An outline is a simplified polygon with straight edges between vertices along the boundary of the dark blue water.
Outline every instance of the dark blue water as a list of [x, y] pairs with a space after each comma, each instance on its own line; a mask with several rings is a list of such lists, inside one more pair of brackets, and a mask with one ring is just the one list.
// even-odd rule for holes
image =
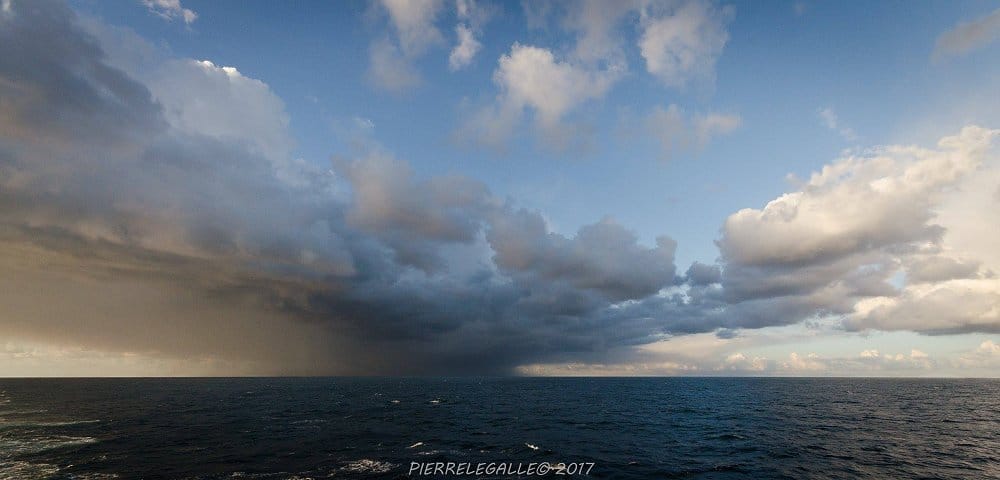
[[411, 462], [450, 462], [593, 463], [589, 478], [1000, 478], [1000, 380], [780, 379], [686, 378], [646, 379], [547, 379], [525, 378], [457, 379], [310, 379], [144, 379], [0, 380], [0, 479], [71, 479], [138, 478], [205, 479], [406, 478]]

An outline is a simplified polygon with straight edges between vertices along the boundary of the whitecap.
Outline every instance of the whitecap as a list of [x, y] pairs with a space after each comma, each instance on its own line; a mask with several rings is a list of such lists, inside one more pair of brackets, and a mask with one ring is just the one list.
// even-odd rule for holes
[[342, 468], [342, 470], [355, 473], [370, 473], [381, 474], [389, 471], [396, 467], [396, 465], [388, 462], [368, 459], [362, 459], [349, 462]]
[[108, 480], [120, 478], [119, 474], [111, 473], [84, 473], [80, 474], [74, 474], [69, 476], [74, 480]]
[[313, 480], [313, 477], [297, 475], [285, 472], [275, 473], [250, 473], [239, 471], [230, 474], [229, 479], [263, 479], [286, 480]]
[[406, 448], [410, 448], [410, 449], [418, 447], [424, 445], [424, 442], [417, 442], [412, 445]]
[[317, 418], [312, 419], [307, 419], [295, 421], [291, 422], [291, 424], [296, 425], [313, 424], [317, 424], [328, 423], [328, 419]]
[[89, 420], [67, 421], [3, 421], [6, 419], [0, 419], [0, 429], [6, 428], [43, 427], [51, 427], [70, 426], [84, 424], [100, 423], [100, 420]]
[[526, 444], [524, 445], [533, 450], [539, 450], [539, 447], [535, 445], [528, 443], [524, 443]]

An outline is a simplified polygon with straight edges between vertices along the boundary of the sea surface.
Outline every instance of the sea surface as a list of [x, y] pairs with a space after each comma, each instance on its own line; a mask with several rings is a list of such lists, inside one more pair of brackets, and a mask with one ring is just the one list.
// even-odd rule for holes
[[[1000, 478], [1000, 380], [700, 378], [245, 378], [237, 379], [0, 379], [0, 479], [229, 479], [408, 478], [411, 462], [435, 462], [478, 463], [547, 464], [594, 464], [587, 475], [559, 475], [556, 467], [545, 478], [717, 478], [721, 479], [818, 478]], [[452, 478], [511, 478], [498, 474]]]

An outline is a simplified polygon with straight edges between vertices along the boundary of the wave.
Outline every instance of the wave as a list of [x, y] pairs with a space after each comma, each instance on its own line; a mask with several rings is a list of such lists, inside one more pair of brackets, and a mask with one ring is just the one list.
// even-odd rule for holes
[[347, 463], [341, 470], [353, 473], [369, 473], [380, 474], [388, 472], [397, 466], [396, 464], [376, 460], [366, 459], [352, 461]]
[[25, 415], [41, 413], [47, 413], [49, 410], [39, 409], [30, 409], [26, 410], [0, 410], [0, 417], [8, 416], [13, 415]]
[[284, 480], [314, 480], [314, 477], [297, 474], [292, 474], [284, 472], [278, 473], [251, 473], [239, 471], [231, 473], [228, 478], [233, 480], [238, 479]]
[[12, 456], [39, 453], [45, 451], [61, 448], [79, 446], [95, 443], [99, 440], [93, 437], [54, 436], [15, 438], [9, 438], [0, 436], [0, 452], [3, 452], [4, 456]]
[[76, 473], [69, 476], [73, 480], [108, 480], [120, 478], [119, 474], [111, 473]]
[[88, 420], [66, 421], [5, 421], [0, 417], [0, 430], [11, 428], [27, 428], [50, 427], [57, 427], [98, 423], [102, 420]]
[[42, 463], [34, 463], [22, 461], [18, 461], [6, 462], [0, 461], [0, 480], [37, 480], [50, 478], [60, 471], [59, 467], [54, 465]]

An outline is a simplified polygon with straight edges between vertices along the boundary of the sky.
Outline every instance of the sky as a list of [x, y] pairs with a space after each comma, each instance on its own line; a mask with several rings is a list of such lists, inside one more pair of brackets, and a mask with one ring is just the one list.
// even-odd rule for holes
[[591, 375], [1000, 376], [1000, 70], [1000, 6], [995, 2], [725, 2], [681, 0], [529, 2], [466, 0], [299, 2], [159, 0], [0, 1], [0, 376], [395, 375]]

